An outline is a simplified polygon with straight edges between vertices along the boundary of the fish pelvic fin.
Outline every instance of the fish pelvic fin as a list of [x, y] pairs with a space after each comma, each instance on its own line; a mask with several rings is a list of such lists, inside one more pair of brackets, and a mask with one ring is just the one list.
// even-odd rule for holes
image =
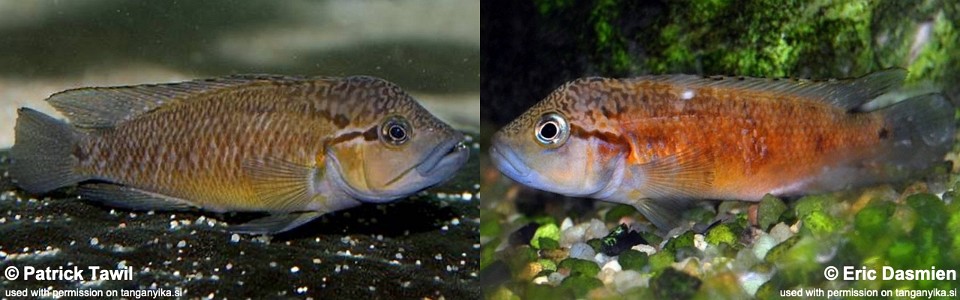
[[276, 214], [261, 218], [255, 219], [245, 223], [230, 226], [228, 230], [232, 232], [251, 234], [276, 234], [288, 231], [303, 225], [319, 217], [324, 213], [313, 211], [308, 211], [304, 212], [299, 212]]
[[639, 211], [646, 219], [652, 223], [659, 229], [664, 231], [668, 231], [681, 225], [682, 213], [693, 205], [692, 199], [686, 198], [664, 199], [656, 199], [643, 198], [630, 201], [630, 205]]
[[37, 194], [42, 194], [58, 188], [71, 185], [86, 179], [83, 175], [78, 172], [79, 162], [79, 143], [83, 134], [75, 130], [71, 125], [30, 108], [19, 108], [15, 131], [15, 143], [11, 150], [12, 161], [10, 171], [11, 175], [18, 186], [30, 193]]
[[940, 93], [930, 93], [912, 97], [876, 111], [884, 116], [884, 126], [879, 131], [868, 134], [876, 134], [883, 144], [878, 149], [878, 154], [863, 164], [870, 166], [880, 166], [880, 177], [886, 180], [897, 180], [910, 175], [914, 172], [925, 170], [944, 160], [945, 154], [952, 148], [956, 129], [954, 118], [955, 111], [953, 105]]

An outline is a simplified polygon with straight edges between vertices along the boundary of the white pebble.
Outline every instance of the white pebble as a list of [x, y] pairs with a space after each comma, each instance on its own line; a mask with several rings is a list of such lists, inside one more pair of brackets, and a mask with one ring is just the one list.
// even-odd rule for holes
[[572, 227], [573, 227], [573, 223], [571, 219], [568, 217], [561, 222], [560, 230], [563, 231], [564, 231]]
[[99, 242], [98, 238], [94, 237], [95, 238], [91, 238], [90, 243], [90, 245], [97, 246]]
[[177, 247], [180, 248], [184, 248], [186, 246], [186, 242], [183, 240], [182, 240], [178, 242]]
[[552, 285], [560, 285], [561, 282], [568, 276], [566, 276], [559, 272], [553, 272], [548, 275], [548, 282]]
[[639, 244], [632, 247], [630, 249], [645, 253], [649, 256], [656, 254], [657, 250], [652, 246], [643, 244]]
[[294, 266], [290, 268], [290, 272], [293, 273], [298, 273], [300, 269], [298, 268], [300, 267]]
[[240, 241], [240, 237], [239, 234], [233, 234], [231, 237], [231, 242], [233, 242], [235, 243]]
[[705, 250], [707, 246], [704, 235], [700, 234], [695, 234], [694, 237], [694, 247], [701, 251]]
[[617, 260], [611, 260], [602, 266], [601, 270], [609, 270], [614, 272], [618, 272], [622, 271], [622, 267], [621, 266]]
[[776, 225], [770, 230], [770, 235], [779, 243], [781, 243], [788, 239], [794, 235], [789, 226], [782, 222], [781, 222]]
[[579, 242], [571, 245], [569, 252], [569, 257], [588, 260], [592, 260], [596, 254], [593, 248], [587, 244], [582, 242]]
[[617, 291], [621, 293], [624, 293], [632, 289], [639, 287], [644, 287], [648, 285], [649, 277], [645, 278], [646, 280], [642, 279], [642, 275], [638, 272], [634, 270], [626, 270], [613, 275], [613, 284]]
[[533, 279], [533, 283], [539, 285], [548, 283], [548, 279], [547, 276], [540, 276]]

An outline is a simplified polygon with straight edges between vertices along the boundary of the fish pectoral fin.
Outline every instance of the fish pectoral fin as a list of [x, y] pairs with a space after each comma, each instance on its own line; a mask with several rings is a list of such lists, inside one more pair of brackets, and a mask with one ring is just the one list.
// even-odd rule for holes
[[294, 162], [274, 157], [270, 157], [262, 159], [252, 159], [244, 162], [243, 167], [251, 182], [253, 188], [259, 198], [273, 211], [294, 211], [301, 210], [313, 200], [314, 195], [319, 194], [314, 186], [323, 175], [323, 168]]
[[655, 159], [645, 163], [631, 167], [635, 173], [643, 178], [642, 188], [644, 196], [655, 199], [701, 198], [704, 192], [708, 190], [713, 184], [714, 177], [713, 158], [705, 152], [689, 147], [676, 154]]
[[630, 204], [642, 214], [648, 220], [661, 230], [668, 231], [681, 225], [682, 212], [689, 208], [692, 203], [691, 199], [684, 199], [680, 198], [674, 199], [659, 199], [657, 200], [645, 198], [633, 200]]
[[275, 234], [285, 232], [298, 227], [320, 217], [323, 213], [315, 211], [309, 211], [305, 212], [299, 212], [276, 214], [261, 218], [255, 219], [245, 223], [229, 226], [229, 231], [233, 232], [249, 234]]
[[135, 210], [150, 211], [148, 210], [165, 211], [185, 211], [198, 209], [198, 207], [189, 201], [173, 197], [121, 185], [100, 183], [95, 184], [85, 184], [78, 187], [78, 193], [85, 199], [102, 203], [108, 206]]

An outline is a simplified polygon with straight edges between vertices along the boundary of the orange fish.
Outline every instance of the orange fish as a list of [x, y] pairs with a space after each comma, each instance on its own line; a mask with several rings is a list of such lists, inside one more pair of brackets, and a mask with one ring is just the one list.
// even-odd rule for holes
[[585, 78], [565, 84], [494, 135], [490, 156], [501, 172], [518, 182], [539, 189], [571, 196], [586, 197], [632, 205], [660, 228], [669, 228], [677, 208], [690, 199], [730, 199], [758, 201], [765, 195], [792, 196], [900, 180], [942, 161], [954, 141], [954, 107], [939, 93], [921, 94], [873, 111], [861, 111], [863, 104], [900, 86], [905, 76], [905, 70], [886, 70], [856, 79], [824, 81], [707, 77], [684, 75], [649, 76], [625, 79]]
[[20, 109], [12, 155], [11, 177], [26, 191], [37, 194], [78, 183], [81, 197], [119, 207], [143, 210], [179, 210], [199, 208], [215, 212], [264, 211], [272, 215], [231, 228], [237, 232], [274, 233], [292, 229], [326, 213], [356, 206], [363, 202], [385, 202], [401, 198], [450, 178], [465, 162], [469, 153], [462, 143], [463, 135], [432, 115], [396, 85], [380, 79], [362, 76], [342, 78], [311, 78], [268, 76], [238, 76], [170, 84], [70, 90], [53, 95], [47, 101], [72, 121], [68, 124], [27, 108]]

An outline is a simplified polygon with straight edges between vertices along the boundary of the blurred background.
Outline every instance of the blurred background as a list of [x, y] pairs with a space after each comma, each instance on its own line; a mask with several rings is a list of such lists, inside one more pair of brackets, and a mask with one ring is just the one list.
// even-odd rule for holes
[[418, 0], [390, 1], [303, 0], [283, 1], [132, 1], [110, 0], [71, 1], [30, 1], [0, 0], [0, 149], [12, 146], [17, 107], [28, 106], [50, 114], [56, 112], [42, 101], [52, 93], [78, 87], [170, 82], [243, 73], [264, 73], [315, 76], [373, 75], [394, 82], [415, 96], [430, 110], [458, 128], [477, 132], [479, 125], [479, 25], [479, 1], [440, 1]]
[[481, 285], [489, 299], [526, 299], [605, 298], [732, 299], [776, 297], [779, 290], [799, 287], [844, 288], [956, 288], [956, 282], [843, 282], [823, 280], [822, 271], [826, 265], [861, 265], [876, 269], [885, 264], [900, 268], [960, 268], [960, 255], [950, 247], [960, 247], [960, 205], [954, 195], [960, 188], [958, 145], [946, 156], [944, 166], [915, 181], [879, 186], [872, 190], [841, 192], [795, 199], [773, 199], [759, 205], [760, 212], [769, 209], [768, 223], [756, 227], [745, 223], [748, 203], [733, 201], [702, 201], [702, 206], [687, 212], [684, 220], [701, 222], [728, 213], [737, 216], [704, 232], [690, 230], [661, 237], [650, 234], [633, 208], [588, 199], [572, 198], [523, 187], [500, 174], [487, 157], [490, 136], [567, 81], [587, 76], [628, 77], [655, 74], [686, 74], [827, 79], [856, 77], [887, 68], [907, 69], [907, 88], [939, 89], [956, 104], [960, 95], [960, 1], [841, 0], [837, 1], [705, 0], [488, 0], [481, 6], [481, 125], [481, 195]]

